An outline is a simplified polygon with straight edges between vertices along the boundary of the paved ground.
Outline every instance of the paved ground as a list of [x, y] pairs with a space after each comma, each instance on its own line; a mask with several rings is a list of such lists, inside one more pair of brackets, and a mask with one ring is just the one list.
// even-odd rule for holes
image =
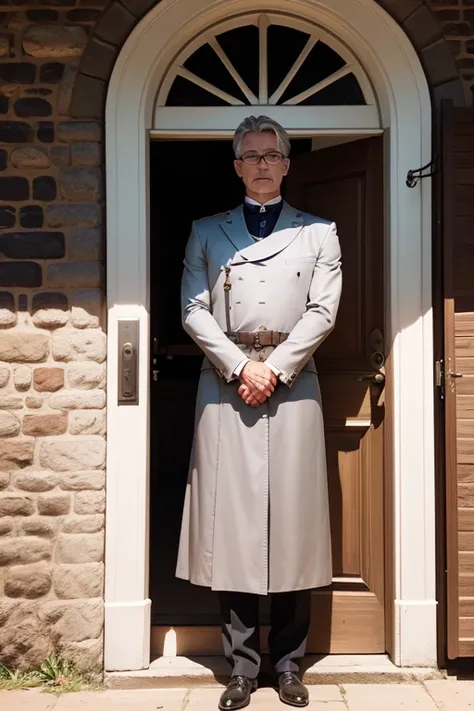
[[[310, 711], [474, 711], [474, 681], [459, 681], [451, 680], [429, 681], [418, 684], [349, 684], [342, 686], [323, 685], [310, 687]], [[219, 688], [181, 689], [86, 692], [74, 693], [56, 697], [37, 690], [6, 692], [0, 692], [0, 711], [187, 711], [212, 711], [217, 708], [217, 701], [221, 692]], [[291, 708], [281, 705], [273, 689], [265, 688], [254, 693], [249, 709], [257, 711], [276, 711]]]

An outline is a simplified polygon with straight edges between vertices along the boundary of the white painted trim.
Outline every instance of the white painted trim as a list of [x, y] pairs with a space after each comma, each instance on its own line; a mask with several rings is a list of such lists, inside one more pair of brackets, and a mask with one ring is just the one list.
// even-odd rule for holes
[[[305, 130], [313, 134], [317, 131], [330, 131], [334, 133], [346, 130], [375, 130], [380, 128], [381, 124], [379, 112], [377, 106], [345, 106], [339, 107], [317, 106], [299, 106], [297, 112], [293, 105], [258, 105], [258, 113], [267, 115], [282, 124], [291, 133], [297, 130]], [[163, 130], [227, 130], [233, 132], [237, 124], [256, 109], [243, 105], [228, 107], [160, 107], [156, 108], [153, 128]]]
[[[389, 239], [387, 274], [390, 285], [388, 322], [392, 347], [394, 407], [393, 455], [394, 488], [395, 594], [398, 610], [417, 609], [421, 614], [397, 614], [394, 662], [430, 665], [436, 657], [434, 494], [434, 423], [433, 418], [431, 274], [431, 182], [424, 180], [412, 191], [405, 186], [406, 171], [428, 163], [431, 157], [431, 108], [428, 88], [417, 54], [399, 26], [374, 0], [291, 0], [292, 13], [320, 26], [350, 48], [369, 76], [377, 96], [382, 126], [388, 128], [386, 222]], [[154, 127], [154, 99], [171, 60], [189, 39], [221, 20], [252, 10], [252, 0], [162, 0], [140, 21], [122, 48], [109, 85], [106, 116], [109, 343], [108, 369], [109, 379], [106, 545], [106, 664], [118, 669], [143, 668], [149, 664], [150, 630], [144, 614], [139, 625], [130, 625], [124, 610], [148, 608], [148, 414], [147, 397], [149, 381], [148, 344], [149, 289], [147, 264], [149, 239], [148, 208], [148, 131]], [[140, 405], [117, 407], [117, 319], [137, 315], [140, 319]], [[286, 12], [288, 0], [259, 0], [260, 12]], [[129, 654], [111, 647], [124, 632], [129, 646], [140, 653]], [[212, 109], [206, 128], [218, 131]], [[289, 109], [295, 118], [302, 107], [274, 107]], [[219, 127], [225, 132], [231, 128], [228, 124]], [[237, 112], [241, 107], [229, 107], [228, 111]], [[424, 635], [426, 642], [421, 646], [419, 636]]]

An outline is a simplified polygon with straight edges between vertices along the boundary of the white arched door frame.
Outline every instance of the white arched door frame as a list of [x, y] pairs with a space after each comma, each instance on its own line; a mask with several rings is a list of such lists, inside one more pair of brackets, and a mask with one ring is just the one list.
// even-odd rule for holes
[[[415, 51], [399, 25], [373, 0], [291, 0], [292, 14], [316, 23], [332, 33], [357, 56], [371, 80], [379, 103], [382, 127], [386, 130], [386, 179], [387, 297], [387, 342], [391, 342], [393, 391], [392, 428], [393, 451], [389, 453], [393, 493], [392, 504], [394, 555], [392, 576], [394, 583], [392, 659], [398, 665], [436, 665], [436, 646], [433, 361], [431, 290], [431, 185], [424, 179], [412, 190], [405, 186], [406, 171], [427, 164], [431, 158], [431, 106], [427, 82]], [[211, 24], [257, 8], [251, 0], [161, 0], [135, 28], [125, 44], [115, 66], [108, 90], [106, 117], [108, 354], [108, 424], [105, 611], [105, 667], [108, 671], [141, 669], [149, 666], [151, 605], [148, 595], [148, 498], [149, 284], [148, 271], [149, 221], [148, 144], [154, 124], [155, 97], [166, 71], [183, 46]], [[118, 405], [118, 321], [131, 318], [139, 320], [139, 405]], [[306, 129], [313, 134], [351, 134], [346, 117], [340, 126], [331, 122], [335, 115], [321, 110], [316, 126], [295, 126], [295, 134]], [[259, 0], [259, 11], [287, 11], [287, 0]], [[213, 110], [212, 134], [220, 131], [215, 118], [220, 113]], [[259, 107], [262, 113], [271, 113], [271, 107]], [[221, 135], [227, 135], [231, 127], [225, 125]]]

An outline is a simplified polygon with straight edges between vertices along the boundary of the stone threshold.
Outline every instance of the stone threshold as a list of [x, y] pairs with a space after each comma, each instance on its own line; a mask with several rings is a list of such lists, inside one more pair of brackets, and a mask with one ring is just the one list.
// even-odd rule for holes
[[[362, 684], [387, 683], [417, 683], [429, 680], [446, 678], [446, 673], [438, 668], [422, 667], [397, 667], [392, 663], [387, 655], [329, 655], [327, 656], [308, 656], [305, 661], [304, 681], [308, 684], [327, 684], [334, 685], [354, 683]], [[149, 669], [136, 671], [106, 672], [104, 676], [105, 687], [111, 689], [192, 688], [225, 684], [228, 678], [229, 668], [223, 657], [175, 657], [160, 657], [151, 663]], [[262, 675], [265, 679], [265, 662]], [[268, 683], [272, 679], [268, 673]]]

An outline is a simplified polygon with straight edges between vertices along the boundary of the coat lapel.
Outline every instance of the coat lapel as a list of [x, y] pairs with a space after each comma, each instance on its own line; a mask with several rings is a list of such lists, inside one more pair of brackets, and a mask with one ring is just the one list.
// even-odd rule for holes
[[303, 215], [284, 201], [280, 216], [272, 234], [257, 242], [252, 239], [248, 232], [243, 214], [243, 209], [241, 205], [227, 215], [226, 219], [220, 223], [223, 230], [238, 252], [229, 263], [233, 265], [247, 261], [262, 261], [271, 257], [284, 249], [293, 241], [300, 231], [304, 223]]

